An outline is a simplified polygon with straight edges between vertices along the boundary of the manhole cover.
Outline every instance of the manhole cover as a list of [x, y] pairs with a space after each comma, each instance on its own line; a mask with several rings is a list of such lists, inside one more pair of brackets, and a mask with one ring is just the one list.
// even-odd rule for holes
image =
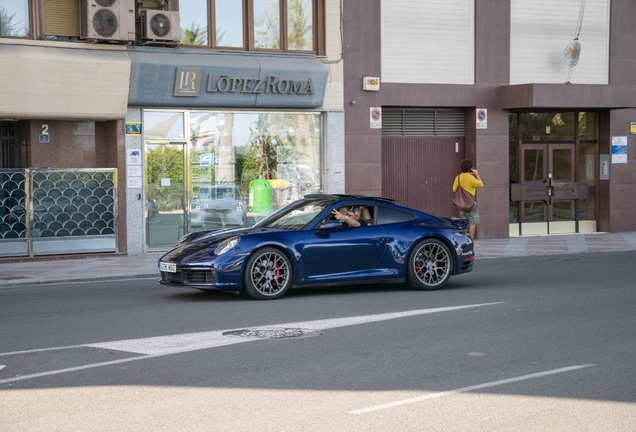
[[269, 329], [245, 329], [229, 331], [223, 333], [223, 336], [232, 337], [236, 337], [258, 339], [274, 339], [297, 338], [320, 336], [323, 332], [316, 330], [296, 328], [273, 328]]

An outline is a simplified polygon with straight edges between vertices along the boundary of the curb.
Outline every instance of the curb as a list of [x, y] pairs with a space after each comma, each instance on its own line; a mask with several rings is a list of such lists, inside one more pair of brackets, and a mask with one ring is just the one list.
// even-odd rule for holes
[[0, 290], [6, 288], [12, 288], [20, 286], [54, 285], [103, 282], [121, 281], [130, 280], [140, 280], [155, 279], [159, 280], [159, 277], [158, 273], [133, 275], [126, 275], [110, 276], [87, 278], [79, 278], [56, 281], [36, 280], [24, 280], [6, 283], [0, 283]]

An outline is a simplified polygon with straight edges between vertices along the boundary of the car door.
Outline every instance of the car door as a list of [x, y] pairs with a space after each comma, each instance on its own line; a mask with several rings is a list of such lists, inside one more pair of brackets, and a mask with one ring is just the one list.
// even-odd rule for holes
[[373, 272], [385, 253], [387, 243], [385, 230], [380, 226], [373, 225], [353, 228], [345, 227], [340, 229], [322, 230], [314, 229], [307, 232], [302, 252], [302, 282], [323, 281], [335, 281], [373, 277]]

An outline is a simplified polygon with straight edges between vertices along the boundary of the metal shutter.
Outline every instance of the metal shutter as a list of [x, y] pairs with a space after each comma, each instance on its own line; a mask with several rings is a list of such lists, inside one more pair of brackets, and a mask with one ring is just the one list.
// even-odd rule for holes
[[382, 117], [382, 136], [424, 137], [447, 136], [465, 136], [465, 111], [461, 109], [421, 109], [383, 108]]

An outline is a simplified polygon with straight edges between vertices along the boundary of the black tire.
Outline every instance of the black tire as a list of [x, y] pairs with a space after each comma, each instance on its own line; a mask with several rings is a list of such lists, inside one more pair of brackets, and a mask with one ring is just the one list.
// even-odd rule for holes
[[275, 248], [267, 247], [258, 250], [253, 253], [247, 261], [243, 273], [243, 281], [246, 294], [250, 297], [257, 299], [267, 300], [276, 299], [284, 295], [292, 284], [293, 270], [292, 264], [288, 258], [281, 250]]
[[453, 271], [453, 265], [454, 259], [449, 249], [442, 241], [435, 239], [424, 239], [417, 244], [410, 255], [408, 263], [408, 269], [409, 283], [415, 288], [421, 290], [434, 290], [442, 288], [448, 281]]

